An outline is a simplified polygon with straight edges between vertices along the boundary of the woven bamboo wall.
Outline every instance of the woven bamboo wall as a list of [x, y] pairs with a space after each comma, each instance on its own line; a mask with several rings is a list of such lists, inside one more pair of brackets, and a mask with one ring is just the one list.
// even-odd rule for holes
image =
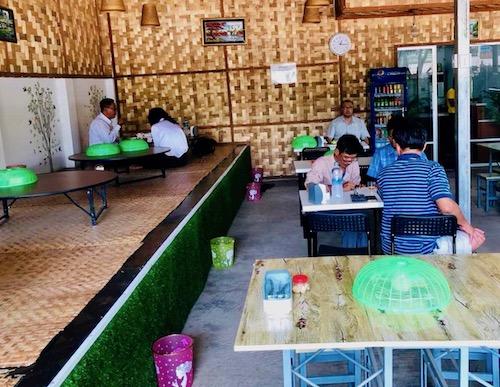
[[85, 75], [103, 75], [102, 59], [100, 49], [99, 27], [97, 23], [95, 0], [72, 0], [70, 4], [61, 0], [48, 1], [38, 0], [0, 0], [0, 5], [10, 8], [14, 11], [18, 44], [0, 41], [0, 72], [51, 75], [56, 74]]

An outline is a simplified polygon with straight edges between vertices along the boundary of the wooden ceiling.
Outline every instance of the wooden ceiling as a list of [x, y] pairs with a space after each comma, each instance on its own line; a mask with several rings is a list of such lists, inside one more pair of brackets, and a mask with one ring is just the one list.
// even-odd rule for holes
[[[368, 18], [391, 17], [438, 14], [454, 13], [454, 2], [417, 3], [413, 4], [397, 5], [399, 4], [380, 6], [372, 6], [350, 7], [346, 4], [346, 0], [334, 0], [335, 6], [335, 15], [337, 19], [349, 19]], [[471, 0], [470, 5], [471, 12], [491, 11], [500, 10], [500, 0]]]

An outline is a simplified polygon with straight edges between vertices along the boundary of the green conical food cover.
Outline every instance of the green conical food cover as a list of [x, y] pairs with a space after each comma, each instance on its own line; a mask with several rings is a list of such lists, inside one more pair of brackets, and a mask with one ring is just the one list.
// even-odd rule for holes
[[432, 265], [422, 260], [414, 258], [395, 256], [396, 257], [381, 258], [366, 264], [358, 273], [353, 284], [353, 294], [355, 299], [366, 306], [389, 312], [408, 313], [416, 313], [432, 311], [445, 308], [451, 300], [451, 293], [447, 281], [442, 272]]
[[26, 185], [34, 183], [38, 180], [37, 176], [34, 171], [28, 168], [8, 168], [0, 170], [0, 188], [8, 188]]
[[292, 141], [292, 148], [300, 150], [306, 147], [315, 147], [317, 146], [317, 142], [315, 138], [311, 136], [306, 135], [302, 135], [302, 136], [295, 137]]
[[333, 155], [334, 151], [333, 153], [333, 150], [329, 149], [331, 150], [326, 151], [324, 154], [324, 156], [328, 156]]
[[86, 150], [86, 155], [89, 156], [97, 156], [101, 157], [112, 156], [120, 153], [120, 147], [116, 144], [112, 143], [110, 144], [107, 143], [103, 144], [96, 144], [89, 146]]
[[149, 149], [149, 145], [148, 144], [145, 140], [141, 139], [125, 139], [119, 143], [120, 149], [121, 147], [122, 152], [128, 152], [141, 151]]

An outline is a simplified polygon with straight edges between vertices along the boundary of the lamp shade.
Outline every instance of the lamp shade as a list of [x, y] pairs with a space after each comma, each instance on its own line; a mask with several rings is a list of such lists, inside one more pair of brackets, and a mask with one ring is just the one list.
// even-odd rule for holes
[[320, 7], [316, 6], [305, 6], [304, 9], [303, 19], [302, 22], [305, 23], [319, 23], [321, 22], [320, 13]]
[[314, 6], [321, 7], [325, 7], [333, 5], [331, 0], [306, 0], [305, 7], [310, 7]]
[[125, 11], [125, 6], [123, 0], [102, 0], [101, 5], [100, 11], [102, 12], [117, 11]]
[[156, 7], [154, 4], [143, 4], [142, 9], [141, 26], [159, 26], [160, 24]]

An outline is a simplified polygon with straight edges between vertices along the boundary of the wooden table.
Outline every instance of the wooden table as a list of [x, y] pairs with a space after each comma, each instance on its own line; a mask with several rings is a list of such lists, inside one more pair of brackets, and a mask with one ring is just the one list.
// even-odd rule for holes
[[[165, 153], [170, 151], [170, 148], [166, 147], [152, 147], [144, 151], [126, 152], [111, 156], [88, 156], [84, 153], [80, 153], [69, 156], [69, 159], [79, 163], [81, 169], [85, 169], [87, 165], [94, 166], [100, 164], [114, 168], [115, 173], [119, 173], [119, 167], [125, 167], [128, 173], [131, 164], [153, 161], [162, 157]], [[165, 168], [161, 162], [157, 169], [161, 169], [161, 174], [157, 175], [134, 179], [121, 183], [117, 177], [117, 184], [122, 184], [136, 182], [161, 177], [165, 178]]]
[[[292, 386], [293, 351], [298, 350], [312, 351], [323, 348], [347, 350], [351, 349], [384, 347], [384, 387], [392, 387], [392, 352], [394, 348], [458, 348], [460, 352], [460, 387], [468, 386], [468, 351], [470, 347], [500, 348], [500, 304], [497, 299], [500, 288], [500, 253], [463, 256], [421, 256], [422, 259], [438, 267], [447, 279], [453, 295], [450, 305], [442, 312], [415, 314], [392, 314], [364, 307], [352, 298], [352, 284], [357, 272], [369, 261], [380, 257], [357, 256], [259, 260], [255, 262], [234, 346], [234, 351], [261, 351], [278, 350], [283, 351], [283, 363], [284, 385], [288, 387]], [[292, 274], [303, 273], [308, 275], [311, 288], [303, 297], [293, 295], [293, 311], [284, 317], [279, 329], [270, 329], [270, 318], [263, 312], [262, 283], [266, 270], [285, 269]], [[301, 317], [306, 318], [306, 325], [302, 330], [295, 325]]]
[[500, 142], [485, 142], [483, 143], [477, 143], [477, 145], [481, 146], [488, 149], [489, 151], [489, 171], [487, 172], [492, 173], [493, 171], [493, 152], [500, 152]]
[[[9, 220], [9, 208], [17, 199], [47, 196], [62, 194], [66, 196], [72, 203], [86, 213], [91, 219], [92, 226], [96, 224], [98, 218], [103, 210], [107, 208], [106, 184], [116, 180], [117, 176], [115, 173], [107, 171], [67, 171], [43, 174], [38, 175], [38, 181], [32, 184], [10, 188], [0, 188], [0, 199], [3, 205], [3, 214], [0, 219]], [[88, 209], [84, 208], [72, 198], [69, 193], [84, 190], [85, 190], [87, 195]], [[95, 198], [96, 194], [101, 198], [102, 204], [100, 208], [96, 210], [95, 205]]]

